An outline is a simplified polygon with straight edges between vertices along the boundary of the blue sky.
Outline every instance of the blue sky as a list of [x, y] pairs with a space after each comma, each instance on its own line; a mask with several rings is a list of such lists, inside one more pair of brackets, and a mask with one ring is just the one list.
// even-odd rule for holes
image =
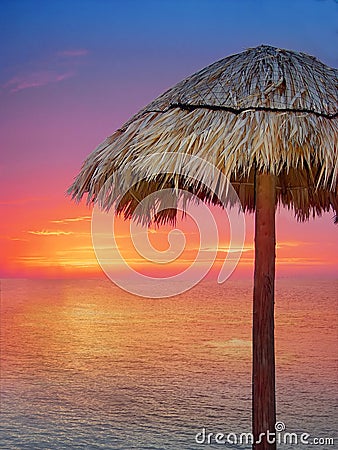
[[[69, 217], [78, 214], [78, 210], [64, 194], [85, 158], [95, 147], [143, 106], [185, 77], [223, 57], [263, 43], [306, 52], [314, 55], [330, 66], [338, 67], [338, 2], [333, 0], [138, 0], [0, 0], [0, 145], [2, 157], [0, 163], [0, 204], [26, 205], [13, 207], [11, 214], [18, 230], [23, 223], [33, 226], [34, 218], [39, 217], [40, 222], [55, 218], [53, 208], [68, 212]], [[3, 223], [0, 235], [8, 235], [7, 224]], [[332, 222], [332, 217], [327, 217], [323, 227]], [[51, 206], [47, 209], [46, 198]], [[8, 254], [14, 251], [10, 246]]]

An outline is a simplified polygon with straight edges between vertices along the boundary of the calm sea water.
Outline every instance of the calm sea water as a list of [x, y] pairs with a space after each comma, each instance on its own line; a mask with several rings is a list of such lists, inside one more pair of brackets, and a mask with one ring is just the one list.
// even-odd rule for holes
[[[1, 289], [1, 449], [163, 449], [250, 448], [244, 445], [197, 444], [194, 436], [204, 428], [209, 432], [237, 433], [250, 432], [251, 410], [251, 281], [229, 281], [220, 286], [210, 281], [203, 282], [191, 291], [175, 298], [158, 300], [142, 299], [126, 294], [107, 280], [38, 280], [2, 280]], [[306, 432], [315, 437], [337, 437], [336, 423], [337, 361], [337, 301], [338, 283], [326, 280], [284, 280], [277, 281], [276, 319], [277, 407], [278, 419], [286, 424], [287, 431]], [[280, 449], [308, 448], [304, 446], [280, 445]], [[335, 448], [327, 445], [317, 445], [317, 449]]]

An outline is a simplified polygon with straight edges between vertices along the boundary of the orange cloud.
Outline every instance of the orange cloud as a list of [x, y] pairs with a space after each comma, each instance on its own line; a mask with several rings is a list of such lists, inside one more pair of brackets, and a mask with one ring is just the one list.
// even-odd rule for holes
[[39, 231], [27, 231], [27, 233], [40, 236], [52, 236], [69, 235], [74, 234], [73, 232], [69, 231], [66, 232], [61, 230], [56, 230], [52, 231], [46, 230], [43, 230]]
[[[17, 204], [11, 208], [11, 215], [7, 214], [7, 220], [1, 224], [1, 253], [0, 270], [3, 275], [32, 276], [95, 276], [103, 274], [96, 258], [91, 239], [91, 217], [87, 207], [74, 205], [65, 199], [60, 205], [47, 208], [45, 203], [31, 202]], [[283, 222], [277, 234], [277, 266], [279, 274], [316, 273], [332, 273], [337, 265], [337, 255], [332, 243], [337, 230], [328, 217], [325, 222], [320, 219], [307, 224], [297, 224], [288, 212], [283, 212], [282, 216], [278, 214], [278, 220]], [[175, 226], [185, 234], [186, 245], [181, 255], [173, 262], [166, 264], [147, 263], [135, 250], [130, 234], [130, 224], [117, 217], [114, 231], [117, 244], [125, 260], [137, 270], [164, 276], [188, 267], [195, 259], [200, 243], [198, 231], [193, 223], [186, 220], [179, 221]], [[246, 216], [247, 230], [243, 252], [236, 272], [252, 275], [254, 260], [253, 215]], [[147, 231], [150, 242], [159, 253], [168, 251], [169, 245], [167, 237], [173, 227], [165, 226], [160, 228], [151, 228]], [[228, 232], [220, 220], [220, 242], [213, 269], [215, 274], [222, 264], [228, 250]], [[215, 251], [215, 245], [209, 240], [202, 247], [201, 264], [208, 264], [210, 253]], [[119, 271], [119, 260], [113, 257], [110, 261]], [[108, 237], [107, 243], [113, 245], [113, 241]], [[106, 254], [109, 259], [109, 246]], [[161, 259], [160, 253], [157, 259]]]
[[82, 216], [80, 217], [68, 218], [53, 220], [50, 221], [50, 223], [68, 224], [68, 223], [75, 222], [87, 221], [91, 220], [91, 216]]

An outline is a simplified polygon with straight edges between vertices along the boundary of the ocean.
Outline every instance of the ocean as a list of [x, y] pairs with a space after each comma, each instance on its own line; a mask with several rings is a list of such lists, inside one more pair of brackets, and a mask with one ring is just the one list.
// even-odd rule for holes
[[[119, 449], [187, 450], [216, 448], [249, 449], [250, 445], [236, 441], [238, 434], [251, 431], [251, 326], [252, 280], [229, 280], [222, 285], [206, 280], [182, 295], [167, 299], [142, 299], [126, 293], [106, 279], [68, 280], [23, 280], [7, 279], [1, 281], [1, 449]], [[277, 420], [285, 425], [287, 432], [308, 433], [310, 443], [319, 438], [317, 449], [329, 449], [337, 446], [337, 303], [338, 281], [321, 279], [299, 279], [283, 278], [276, 282], [276, 350]], [[282, 444], [279, 449], [309, 448], [310, 444]], [[215, 443], [216, 433], [223, 433], [231, 442]], [[336, 438], [335, 445], [324, 443], [326, 438]], [[208, 433], [213, 433], [209, 444], [206, 438]]]

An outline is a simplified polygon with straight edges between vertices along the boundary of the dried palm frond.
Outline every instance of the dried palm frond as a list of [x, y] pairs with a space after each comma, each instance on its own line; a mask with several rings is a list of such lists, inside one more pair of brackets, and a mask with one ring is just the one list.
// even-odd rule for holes
[[[179, 83], [149, 104], [100, 145], [87, 159], [69, 192], [78, 201], [87, 193], [87, 202], [97, 202], [107, 210], [114, 205], [117, 212], [124, 212], [126, 217], [133, 217], [138, 204], [150, 194], [164, 188], [172, 190], [172, 196], [181, 189], [211, 203], [220, 204], [219, 196], [208, 188], [215, 167], [231, 181], [245, 210], [253, 211], [255, 207], [255, 171], [273, 173], [277, 178], [277, 202], [294, 210], [299, 220], [331, 210], [338, 214], [338, 136], [338, 70], [328, 67], [313, 57], [305, 54], [266, 46], [260, 46], [218, 61]], [[156, 217], [157, 221], [175, 220], [175, 208], [169, 208]], [[140, 220], [149, 220], [145, 210], [141, 214]], [[199, 157], [189, 160], [188, 155]]]

